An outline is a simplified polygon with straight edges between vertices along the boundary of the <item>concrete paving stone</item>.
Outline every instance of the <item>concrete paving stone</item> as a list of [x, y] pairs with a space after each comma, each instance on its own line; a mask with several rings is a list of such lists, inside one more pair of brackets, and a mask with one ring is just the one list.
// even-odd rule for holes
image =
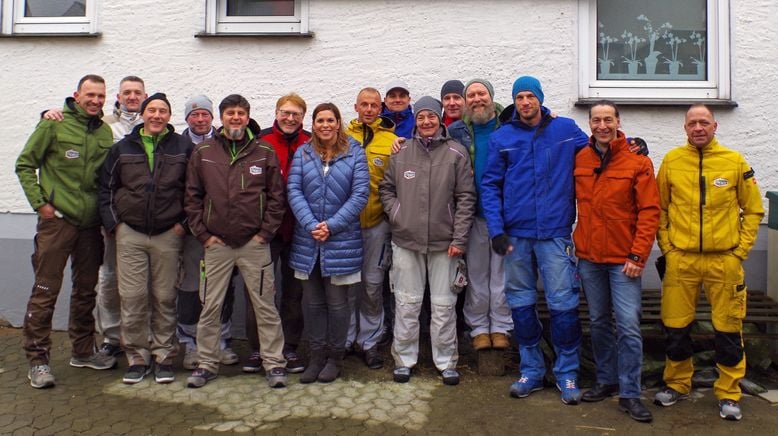
[[389, 416], [386, 410], [383, 410], [378, 408], [374, 408], [370, 410], [369, 409], [368, 413], [373, 419], [381, 422], [388, 422], [389, 420]]
[[11, 434], [14, 436], [34, 436], [34, 429], [29, 427], [24, 427], [16, 430]]
[[321, 397], [319, 397], [311, 395], [312, 396], [306, 396], [299, 398], [296, 402], [303, 406], [308, 407], [312, 407], [316, 405], [320, 400]]
[[283, 410], [275, 410], [269, 414], [265, 417], [265, 421], [271, 422], [274, 421], [279, 421], [285, 418], [290, 415], [290, 411], [289, 410], [285, 410], [281, 409]]
[[85, 418], [80, 418], [74, 419], [71, 425], [71, 429], [75, 431], [84, 432], [88, 431], [92, 427], [93, 421], [89, 418], [83, 417]]
[[25, 416], [20, 416], [16, 415], [14, 420], [10, 423], [4, 426], [0, 427], [0, 434], [9, 434], [18, 429], [28, 427], [32, 424], [32, 418]]
[[375, 400], [374, 399], [373, 404], [379, 409], [383, 409], [381, 410], [387, 411], [393, 408], [393, 404], [388, 400], [386, 399], [380, 398]]
[[237, 426], [241, 425], [243, 423], [240, 421], [227, 421], [213, 427], [213, 431], [220, 432], [225, 432], [230, 431]]
[[232, 429], [233, 432], [238, 434], [247, 433], [253, 432], [253, 428], [249, 426], [245, 425], [238, 425]]
[[336, 406], [335, 407], [331, 407], [329, 410], [330, 415], [334, 418], [340, 418], [345, 419], [349, 417], [349, 411], [345, 408], [344, 408]]
[[356, 405], [353, 399], [348, 397], [341, 397], [336, 399], [336, 404], [340, 407], [344, 408], [349, 409], [355, 406]]
[[295, 418], [305, 418], [310, 416], [311, 412], [310, 408], [304, 405], [295, 405], [290, 407], [290, 415]]
[[[0, 428], [4, 427], [10, 424], [14, 421], [15, 417], [14, 415], [7, 413], [7, 411], [3, 411], [5, 412], [0, 413]], [[7, 404], [5, 403], [0, 403], [1, 404]]]
[[35, 417], [31, 425], [31, 428], [39, 430], [50, 426], [53, 424], [54, 418], [49, 414], [42, 414]]

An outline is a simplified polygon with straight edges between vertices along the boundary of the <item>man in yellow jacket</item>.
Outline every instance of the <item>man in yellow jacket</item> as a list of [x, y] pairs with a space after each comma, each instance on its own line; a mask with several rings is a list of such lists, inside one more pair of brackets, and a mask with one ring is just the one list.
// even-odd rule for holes
[[742, 264], [754, 244], [759, 224], [764, 214], [762, 200], [753, 170], [740, 153], [722, 146], [715, 137], [717, 123], [711, 110], [703, 105], [693, 105], [686, 114], [684, 127], [688, 138], [686, 144], [669, 152], [662, 162], [657, 179], [660, 195], [661, 210], [658, 242], [666, 261], [661, 308], [661, 317], [667, 333], [665, 377], [666, 388], [656, 394], [654, 402], [662, 406], [670, 406], [689, 396], [693, 371], [690, 331], [702, 286], [712, 308], [712, 320], [715, 333], [715, 355], [719, 376], [714, 385], [714, 392], [719, 401], [720, 417], [730, 420], [741, 420], [739, 380], [745, 376], [746, 364], [742, 338], [742, 321], [746, 311], [746, 289]]
[[383, 368], [383, 359], [377, 345], [384, 331], [384, 312], [383, 287], [385, 272], [389, 267], [391, 260], [390, 229], [385, 217], [378, 192], [378, 185], [384, 177], [384, 173], [389, 164], [392, 143], [397, 137], [394, 133], [395, 123], [387, 117], [381, 116], [381, 94], [376, 88], [364, 88], [359, 92], [354, 107], [359, 117], [350, 122], [346, 133], [361, 144], [367, 156], [370, 179], [370, 190], [367, 204], [360, 214], [364, 251], [361, 288], [359, 292], [359, 322], [357, 334], [356, 319], [353, 314], [347, 341], [354, 341], [363, 351], [366, 365], [373, 370]]

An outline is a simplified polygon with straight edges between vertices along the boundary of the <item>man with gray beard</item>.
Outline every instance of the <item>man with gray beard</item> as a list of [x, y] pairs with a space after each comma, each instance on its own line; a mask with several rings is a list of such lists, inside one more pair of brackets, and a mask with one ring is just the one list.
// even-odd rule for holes
[[465, 106], [463, 118], [449, 125], [449, 135], [468, 149], [474, 169], [476, 191], [479, 195], [475, 218], [472, 225], [466, 253], [467, 259], [469, 284], [466, 293], [463, 313], [466, 323], [470, 326], [474, 349], [481, 350], [490, 348], [506, 349], [510, 346], [508, 332], [513, 326], [511, 314], [504, 295], [504, 284], [503, 257], [492, 251], [480, 196], [481, 177], [486, 167], [489, 135], [500, 126], [498, 115], [504, 109], [493, 101], [493, 87], [489, 81], [480, 79], [472, 79], [464, 87]]

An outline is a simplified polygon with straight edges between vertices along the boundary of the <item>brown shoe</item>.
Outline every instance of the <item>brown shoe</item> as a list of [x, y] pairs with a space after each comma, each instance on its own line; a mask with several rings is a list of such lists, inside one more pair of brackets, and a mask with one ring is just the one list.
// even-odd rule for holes
[[502, 333], [491, 333], [490, 337], [491, 339], [492, 347], [496, 349], [506, 349], [510, 348], [510, 343], [508, 334]]
[[482, 334], [476, 335], [473, 339], [472, 345], [475, 350], [482, 350], [491, 348], [492, 345], [489, 334]]

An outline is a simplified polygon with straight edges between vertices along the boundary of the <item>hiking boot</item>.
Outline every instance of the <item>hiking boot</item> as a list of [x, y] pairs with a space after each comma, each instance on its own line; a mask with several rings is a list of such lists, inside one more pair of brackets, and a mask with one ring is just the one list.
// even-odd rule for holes
[[607, 385], [598, 383], [591, 389], [586, 391], [582, 396], [582, 401], [587, 402], [598, 402], [603, 400], [614, 395], [618, 394], [619, 390], [619, 384], [611, 384]]
[[524, 398], [528, 396], [533, 392], [538, 391], [543, 389], [543, 380], [531, 380], [523, 375], [521, 378], [516, 381], [510, 386], [509, 393], [511, 397], [518, 398]]
[[130, 365], [127, 370], [123, 377], [122, 382], [126, 384], [136, 384], [142, 381], [145, 376], [150, 373], [151, 369], [149, 366], [139, 364], [137, 365]]
[[665, 407], [668, 407], [673, 405], [680, 400], [686, 399], [689, 397], [688, 394], [683, 394], [669, 387], [667, 387], [655, 394], [654, 404]]
[[406, 383], [410, 380], [411, 374], [411, 367], [399, 366], [401, 367], [396, 367], [393, 371], [393, 380], [398, 383]]
[[502, 350], [510, 348], [510, 343], [508, 334], [502, 333], [490, 333], [490, 337], [492, 348]]
[[321, 383], [330, 383], [337, 379], [341, 372], [344, 352], [330, 352], [325, 365], [317, 377], [317, 381]]
[[240, 359], [238, 355], [229, 347], [227, 347], [221, 351], [220, 360], [221, 365], [234, 365], [238, 363]]
[[248, 373], [253, 373], [260, 372], [262, 368], [262, 360], [261, 355], [259, 351], [253, 351], [246, 362], [242, 367], [242, 371]]
[[474, 350], [478, 351], [488, 349], [492, 347], [491, 340], [489, 334], [484, 333], [475, 336], [472, 341], [472, 346]]
[[69, 364], [74, 367], [81, 368], [85, 367], [97, 370], [105, 370], [113, 368], [116, 363], [115, 357], [97, 352], [86, 358], [71, 357]]
[[198, 365], [199, 361], [198, 352], [196, 348], [191, 348], [187, 347], [185, 351], [183, 362], [182, 364], [184, 369], [192, 370], [196, 369]]
[[370, 347], [372, 348], [364, 350], [364, 359], [366, 364], [368, 368], [373, 369], [379, 369], [383, 368], [384, 362], [383, 357], [377, 346]]
[[314, 383], [318, 378], [325, 365], [325, 360], [326, 358], [323, 350], [319, 349], [311, 349], [308, 365], [300, 377], [300, 383]]
[[286, 362], [286, 371], [290, 373], [299, 373], [304, 371], [305, 367], [303, 363], [295, 351], [287, 351], [284, 355]]
[[117, 357], [123, 354], [124, 352], [120, 346], [116, 345], [106, 342], [105, 342], [100, 345], [98, 352], [108, 356]]
[[199, 388], [205, 385], [209, 381], [216, 379], [217, 375], [203, 368], [198, 368], [193, 371], [192, 375], [187, 378], [187, 388]]
[[281, 367], [275, 367], [268, 372], [266, 377], [268, 382], [269, 387], [274, 388], [282, 388], [287, 386], [287, 370]]
[[651, 413], [642, 403], [639, 398], [620, 398], [618, 404], [619, 410], [628, 413], [631, 418], [639, 422], [651, 422], [653, 418]]
[[727, 420], [738, 421], [742, 419], [742, 415], [740, 406], [738, 402], [733, 400], [728, 399], [724, 399], [719, 401], [719, 411], [720, 417]]
[[37, 389], [52, 387], [56, 384], [55, 378], [51, 372], [49, 365], [45, 364], [35, 365], [31, 366], [28, 372], [28, 378], [32, 387]]
[[453, 386], [459, 384], [460, 378], [460, 374], [455, 368], [449, 368], [442, 371], [441, 374], [444, 385]]
[[564, 404], [571, 405], [577, 405], [581, 399], [582, 395], [577, 385], [577, 381], [574, 379], [566, 379], [561, 384], [557, 382], [557, 387], [561, 393], [561, 399]]
[[155, 379], [156, 383], [164, 384], [173, 382], [175, 379], [175, 373], [172, 365], [166, 364], [162, 364], [156, 363], [154, 370]]

